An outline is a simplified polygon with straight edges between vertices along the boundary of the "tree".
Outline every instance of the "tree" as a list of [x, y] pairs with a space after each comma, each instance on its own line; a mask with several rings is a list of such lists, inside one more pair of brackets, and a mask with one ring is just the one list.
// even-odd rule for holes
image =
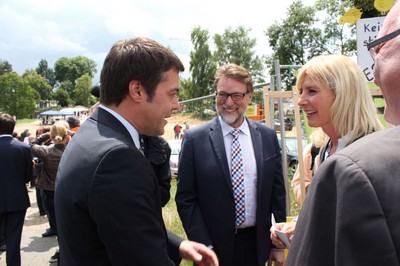
[[77, 105], [82, 105], [88, 107], [90, 106], [90, 101], [91, 95], [90, 90], [92, 87], [92, 82], [90, 76], [87, 74], [83, 75], [77, 79], [76, 89], [75, 96], [74, 100]]
[[48, 67], [48, 63], [47, 60], [43, 59], [41, 59], [36, 70], [37, 73], [46, 79], [46, 80], [51, 87], [52, 88], [54, 88], [56, 81], [55, 74], [53, 69]]
[[50, 85], [43, 76], [39, 75], [36, 71], [32, 70], [30, 71], [26, 71], [23, 76], [24, 79], [28, 82], [29, 86], [35, 90], [37, 92], [38, 96], [37, 102], [41, 101], [42, 100], [50, 100], [52, 95], [52, 88]]
[[[294, 65], [302, 65], [318, 50], [322, 50], [323, 42], [320, 36], [322, 35], [322, 31], [314, 26], [316, 20], [314, 8], [303, 5], [301, 1], [296, 1], [289, 7], [287, 16], [281, 23], [275, 22], [274, 24], [267, 28], [266, 34], [269, 39], [269, 43], [274, 52], [273, 59], [275, 58], [279, 59], [281, 64]], [[273, 65], [271, 61], [269, 64]]]
[[[286, 18], [281, 23], [275, 22], [274, 24], [267, 28], [266, 33], [269, 39], [269, 44], [275, 54], [267, 58], [266, 62], [271, 68], [271, 74], [275, 73], [273, 68], [275, 59], [279, 59], [279, 63], [282, 65], [302, 65], [311, 57], [323, 51], [324, 43], [322, 36], [322, 31], [318, 28], [314, 26], [317, 21], [315, 14], [315, 9], [312, 7], [304, 6], [300, 0], [291, 4], [288, 10]], [[295, 81], [290, 70], [281, 70], [282, 86], [287, 90], [291, 90], [292, 87]]]
[[9, 73], [13, 71], [12, 66], [8, 61], [0, 59], [0, 75], [7, 73]]
[[368, 18], [381, 16], [386, 15], [375, 9], [374, 4], [374, 2], [377, 0], [349, 0], [350, 3], [356, 8], [360, 9], [362, 12], [361, 18]]
[[209, 33], [207, 30], [203, 30], [199, 27], [197, 27], [192, 30], [191, 36], [191, 40], [195, 50], [190, 52], [190, 67], [191, 77], [185, 81], [180, 83], [183, 89], [180, 95], [183, 99], [190, 99], [203, 96], [208, 95], [212, 92], [212, 85], [216, 69], [216, 64], [213, 59], [208, 43], [209, 39]]
[[35, 93], [34, 90], [30, 87], [27, 81], [14, 72], [11, 72], [0, 75], [0, 111], [5, 112], [11, 115], [14, 115], [18, 118], [26, 118], [35, 111], [35, 107], [34, 97]]
[[324, 17], [322, 22], [324, 26], [323, 33], [322, 44], [323, 42], [323, 50], [317, 52], [316, 54], [329, 53], [339, 53], [350, 56], [356, 54], [356, 38], [355, 40], [356, 32], [355, 34], [356, 29], [354, 25], [347, 24], [341, 25], [338, 22], [341, 16], [351, 7], [349, 2], [345, 1], [329, 0], [318, 0], [315, 6], [317, 11], [321, 11], [328, 15]]
[[[315, 7], [309, 6], [304, 6], [301, 1], [297, 1], [290, 5], [287, 13], [287, 17], [280, 23], [276, 22], [267, 29], [266, 34], [269, 39], [269, 43], [275, 53], [267, 59], [267, 64], [273, 66], [274, 59], [279, 59], [280, 65], [303, 65], [312, 57], [323, 54], [342, 53], [350, 56], [356, 53], [355, 27], [347, 25], [339, 25], [339, 19], [350, 5], [348, 1], [324, 0], [318, 0]], [[285, 88], [290, 90], [295, 81], [292, 77], [292, 72], [285, 70], [281, 71], [282, 78]], [[323, 16], [323, 22], [318, 20], [317, 11], [320, 11]], [[323, 28], [320, 27], [323, 23]]]
[[68, 92], [73, 86], [70, 81], [65, 81], [61, 83], [59, 87], [55, 92], [53, 96], [53, 97], [57, 102], [58, 100], [58, 104], [63, 107], [67, 107], [72, 101]]
[[250, 29], [246, 29], [240, 25], [235, 31], [230, 28], [226, 29], [222, 35], [215, 33], [214, 40], [217, 49], [214, 54], [214, 57], [218, 65], [223, 65], [229, 63], [234, 63], [240, 65], [244, 67], [249, 71], [253, 78], [256, 83], [260, 83], [264, 82], [263, 68], [263, 64], [261, 58], [255, 55], [255, 51], [256, 39], [252, 39], [248, 37], [248, 33], [252, 30]]
[[73, 97], [75, 90], [75, 85], [78, 78], [87, 73], [92, 79], [97, 71], [96, 68], [97, 65], [94, 60], [88, 58], [83, 56], [78, 56], [73, 58], [62, 57], [56, 61], [55, 66], [55, 76], [57, 81], [61, 83], [62, 82], [68, 81], [73, 85], [67, 88], [70, 96]]

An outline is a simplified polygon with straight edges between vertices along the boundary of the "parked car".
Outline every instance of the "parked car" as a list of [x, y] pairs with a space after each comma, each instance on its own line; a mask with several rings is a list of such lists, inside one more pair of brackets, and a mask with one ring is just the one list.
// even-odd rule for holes
[[181, 148], [181, 140], [168, 140], [168, 143], [171, 149], [170, 164], [171, 173], [171, 177], [177, 177], [178, 169], [179, 155]]
[[[293, 123], [291, 119], [287, 118], [285, 118], [285, 131], [291, 131], [293, 128]], [[281, 129], [281, 125], [279, 120], [278, 119], [274, 119], [274, 130], [278, 132], [279, 131], [280, 133]], [[263, 119], [259, 121], [260, 123], [265, 124], [265, 119]]]
[[[291, 131], [293, 127], [293, 123], [292, 122], [289, 118], [285, 118], [284, 122], [285, 124], [285, 131]], [[281, 131], [281, 125], [279, 120], [278, 119], [274, 119], [274, 130], [277, 131]]]
[[[298, 156], [297, 142], [297, 138], [295, 137], [287, 137], [285, 138], [286, 144], [286, 152], [287, 162], [288, 168], [293, 168], [291, 169], [296, 170], [299, 161]], [[307, 140], [306, 138], [302, 138], [302, 148], [304, 149], [307, 144]], [[282, 147], [282, 143], [280, 138], [279, 140], [279, 144], [281, 148]]]

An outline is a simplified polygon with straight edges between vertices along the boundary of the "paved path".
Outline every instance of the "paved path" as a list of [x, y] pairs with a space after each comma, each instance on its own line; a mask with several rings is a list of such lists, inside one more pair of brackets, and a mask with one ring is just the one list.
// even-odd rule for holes
[[[31, 207], [27, 211], [22, 235], [21, 248], [21, 254], [22, 266], [49, 266], [47, 265], [55, 266], [57, 263], [50, 264], [49, 261], [50, 257], [54, 254], [58, 246], [57, 240], [55, 236], [51, 237], [43, 238], [42, 233], [49, 227], [47, 217], [45, 216], [39, 216], [39, 211], [36, 202], [36, 196], [35, 189], [30, 189], [29, 195], [31, 202]], [[6, 266], [5, 259], [6, 252], [0, 252], [0, 266]]]

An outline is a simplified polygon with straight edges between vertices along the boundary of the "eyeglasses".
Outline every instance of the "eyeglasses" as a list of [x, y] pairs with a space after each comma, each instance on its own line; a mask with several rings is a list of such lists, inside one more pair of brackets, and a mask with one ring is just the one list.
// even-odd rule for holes
[[226, 101], [230, 96], [233, 101], [238, 101], [236, 102], [243, 100], [244, 96], [249, 93], [248, 92], [244, 93], [234, 93], [230, 94], [222, 92], [217, 92], [216, 95], [217, 100], [220, 101]]
[[394, 38], [399, 35], [400, 35], [400, 29], [397, 30], [386, 35], [367, 44], [367, 48], [373, 60], [375, 61], [376, 53], [375, 47]]

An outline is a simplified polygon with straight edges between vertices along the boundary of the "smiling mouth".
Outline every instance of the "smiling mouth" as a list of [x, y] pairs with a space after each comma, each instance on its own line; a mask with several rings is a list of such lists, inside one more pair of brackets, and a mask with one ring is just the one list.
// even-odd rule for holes
[[305, 112], [307, 116], [312, 115], [318, 112], [314, 111], [305, 111]]
[[225, 111], [229, 113], [231, 113], [237, 111], [237, 108], [224, 108], [224, 112]]

